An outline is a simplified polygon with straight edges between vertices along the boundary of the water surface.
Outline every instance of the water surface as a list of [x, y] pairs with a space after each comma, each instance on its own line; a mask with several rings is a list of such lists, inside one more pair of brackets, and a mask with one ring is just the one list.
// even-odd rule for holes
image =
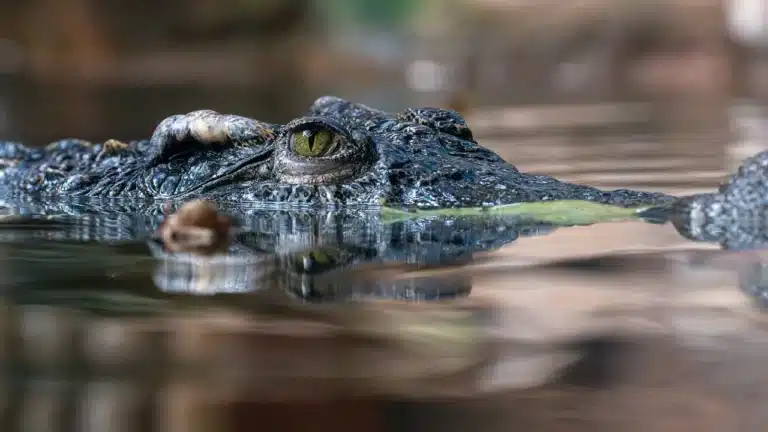
[[[51, 423], [72, 430], [171, 430], [238, 430], [238, 425], [268, 418], [278, 425], [299, 422], [291, 408], [339, 428], [378, 428], [404, 430], [463, 430], [482, 421], [483, 430], [507, 430], [509, 424], [545, 430], [563, 425], [568, 413], [591, 427], [617, 427], [633, 417], [648, 431], [659, 427], [665, 407], [673, 403], [696, 414], [703, 430], [730, 430], [764, 424], [762, 372], [768, 356], [763, 313], [745, 291], [763, 286], [765, 259], [761, 251], [722, 251], [718, 246], [686, 241], [670, 226], [635, 221], [563, 228], [502, 217], [431, 217], [385, 222], [377, 211], [284, 211], [249, 209], [233, 212], [240, 228], [226, 255], [212, 258], [168, 254], [153, 235], [163, 216], [161, 212], [137, 215], [115, 210], [82, 214], [70, 203], [54, 212], [39, 212], [16, 205], [4, 209], [0, 226], [1, 358], [4, 374], [0, 384], [3, 430], [31, 430]], [[734, 143], [744, 146], [745, 138], [699, 152], [696, 141], [668, 142], [670, 134], [610, 129], [514, 134], [487, 124], [475, 136], [522, 169], [607, 188], [629, 187], [681, 194], [709, 191], [730, 171]], [[328, 419], [305, 404], [331, 411], [355, 407], [357, 415]], [[676, 397], [661, 404], [657, 397], [672, 394]]]

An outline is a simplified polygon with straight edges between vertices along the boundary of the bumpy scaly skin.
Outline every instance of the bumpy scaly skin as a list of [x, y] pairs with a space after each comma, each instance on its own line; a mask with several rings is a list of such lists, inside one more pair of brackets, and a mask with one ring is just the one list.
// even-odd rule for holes
[[[307, 115], [284, 125], [273, 125], [242, 117], [205, 110], [169, 117], [159, 124], [150, 140], [122, 143], [113, 140], [96, 145], [76, 140], [62, 140], [42, 149], [31, 149], [16, 143], [0, 143], [0, 183], [6, 195], [30, 199], [71, 200], [77, 197], [126, 199], [129, 207], [146, 206], [157, 200], [186, 200], [198, 197], [233, 203], [254, 202], [262, 204], [340, 206], [372, 206], [464, 207], [559, 199], [579, 199], [627, 206], [668, 203], [674, 198], [663, 194], [625, 190], [603, 191], [587, 186], [564, 183], [551, 177], [521, 173], [496, 154], [477, 144], [463, 118], [456, 112], [434, 108], [409, 109], [399, 114], [391, 114], [333, 97], [321, 97], [311, 107]], [[309, 127], [325, 127], [335, 132], [339, 144], [331, 154], [313, 158], [301, 157], [292, 150], [290, 139], [292, 133]]]
[[673, 205], [671, 213], [671, 220], [681, 234], [693, 240], [721, 243], [727, 249], [737, 249], [759, 247], [768, 244], [768, 218], [766, 214], [768, 207], [768, 150], [745, 160], [736, 172], [713, 193], [694, 195], [682, 198]]

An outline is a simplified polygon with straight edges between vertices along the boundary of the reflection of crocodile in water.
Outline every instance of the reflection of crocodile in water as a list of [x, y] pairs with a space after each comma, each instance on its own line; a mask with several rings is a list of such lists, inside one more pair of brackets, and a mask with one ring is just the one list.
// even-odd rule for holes
[[99, 145], [76, 140], [61, 140], [42, 149], [31, 149], [17, 143], [0, 143], [0, 199], [44, 212], [76, 205], [79, 211], [145, 211], [166, 200], [183, 201], [202, 196], [226, 205], [247, 202], [297, 206], [347, 207], [358, 206], [470, 207], [523, 202], [574, 199], [628, 206], [647, 205], [660, 206], [664, 217], [671, 208], [671, 221], [688, 237], [737, 245], [764, 235], [765, 192], [768, 188], [768, 153], [761, 153], [745, 163], [737, 175], [716, 193], [679, 199], [659, 193], [626, 190], [604, 191], [588, 186], [565, 183], [548, 176], [523, 173], [474, 141], [471, 130], [456, 112], [434, 108], [410, 109], [395, 115], [332, 97], [321, 97], [311, 107], [308, 114], [285, 125], [269, 124], [243, 117], [203, 111], [169, 117], [161, 122], [150, 139], [126, 143], [111, 140]]
[[[407, 299], [437, 299], [469, 294], [472, 280], [454, 274], [447, 278], [442, 277], [390, 278], [392, 270], [409, 271], [468, 263], [476, 253], [495, 250], [521, 237], [545, 234], [554, 229], [548, 225], [522, 222], [506, 217], [430, 217], [386, 222], [379, 212], [348, 209], [292, 209], [288, 210], [252, 209], [246, 213], [229, 212], [239, 220], [231, 242], [225, 254], [209, 257], [168, 253], [156, 239], [149, 239], [149, 250], [141, 245], [157, 228], [163, 216], [108, 212], [104, 214], [55, 217], [46, 222], [19, 219], [13, 224], [0, 225], [0, 241], [8, 252], [9, 265], [0, 284], [20, 285], [19, 280], [27, 281], [31, 290], [49, 286], [57, 291], [63, 287], [84, 285], [78, 280], [88, 280], [87, 285], [99, 290], [114, 289], [138, 284], [134, 276], [146, 277], [150, 271], [156, 286], [166, 293], [245, 293], [275, 287], [303, 298], [327, 300], [364, 296]], [[366, 269], [362, 275], [358, 272], [361, 265]], [[50, 259], [41, 259], [41, 252]]]

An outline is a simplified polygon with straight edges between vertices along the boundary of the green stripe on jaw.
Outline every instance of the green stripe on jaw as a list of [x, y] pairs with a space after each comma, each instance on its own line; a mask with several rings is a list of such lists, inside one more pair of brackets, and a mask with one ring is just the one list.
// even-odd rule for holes
[[628, 208], [579, 200], [558, 200], [551, 201], [509, 204], [489, 207], [447, 208], [442, 209], [414, 210], [410, 211], [386, 207], [382, 207], [381, 211], [383, 218], [386, 222], [393, 222], [410, 219], [435, 216], [459, 217], [466, 216], [501, 216], [518, 217], [525, 220], [563, 226], [570, 225], [588, 225], [603, 222], [637, 220], [641, 219], [641, 213], [650, 207], [640, 207]]

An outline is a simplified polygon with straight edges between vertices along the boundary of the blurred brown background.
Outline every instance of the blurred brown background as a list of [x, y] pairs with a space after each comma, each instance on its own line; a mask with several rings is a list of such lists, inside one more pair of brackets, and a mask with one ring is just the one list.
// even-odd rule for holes
[[[726, 148], [745, 147], [734, 160], [766, 144], [764, 100], [768, 99], [768, 0], [586, 0], [566, 2], [539, 0], [160, 0], [0, 0], [0, 137], [40, 145], [62, 137], [133, 139], [149, 136], [157, 123], [168, 115], [206, 108], [280, 122], [301, 114], [316, 97], [330, 93], [386, 109], [417, 105], [451, 106], [468, 116], [477, 138], [523, 168], [607, 188], [629, 186], [675, 193], [710, 190], [724, 175]], [[352, 402], [342, 390], [310, 383], [305, 387], [333, 399], [326, 404], [249, 403], [278, 388], [263, 365], [283, 366], [283, 359], [315, 359], [314, 351], [328, 350], [331, 369], [349, 373], [350, 353], [338, 344], [270, 335], [249, 345], [228, 325], [199, 320], [140, 336], [149, 326], [116, 320], [72, 319], [68, 312], [46, 320], [47, 310], [0, 315], [7, 330], [36, 324], [24, 346], [30, 359], [58, 367], [77, 348], [71, 340], [85, 340], [94, 349], [89, 362], [100, 365], [112, 355], [147, 373], [147, 383], [81, 382], [63, 390], [48, 383], [22, 392], [3, 421], [39, 425], [38, 430], [71, 430], [47, 424], [53, 417], [77, 416], [97, 431], [119, 418], [126, 421], [117, 430], [150, 430], [162, 413], [169, 417], [165, 430], [252, 430], [254, 424], [277, 430], [465, 430], [468, 426], [505, 432], [513, 422], [535, 430], [681, 430], [693, 424], [699, 431], [765, 430], [764, 373], [766, 346], [762, 321], [743, 313], [745, 301], [732, 285], [705, 273], [697, 279], [673, 267], [671, 280], [656, 268], [629, 276], [633, 269], [600, 279], [575, 272], [548, 279], [535, 271], [527, 277], [479, 281], [472, 294], [506, 310], [504, 333], [512, 350], [539, 325], [559, 339], [561, 325], [575, 337], [592, 323], [591, 311], [625, 307], [623, 293], [612, 298], [603, 286], [648, 296], [640, 315], [672, 336], [609, 351], [623, 354], [604, 361], [622, 371], [605, 368], [597, 346], [597, 369], [612, 371], [612, 388], [581, 390], [563, 378], [559, 387], [539, 389], [491, 400], [483, 398], [463, 406], [397, 403], [382, 407], [361, 399]], [[670, 227], [617, 225], [577, 228], [542, 238], [522, 239], [503, 252], [527, 256], [601, 254], [631, 246], [657, 248], [677, 246], [683, 241]], [[214, 360], [226, 378], [214, 386], [198, 377], [178, 384], [169, 377], [176, 369], [156, 367], [167, 353], [193, 359]], [[512, 361], [485, 378], [499, 387], [536, 374]], [[258, 395], [246, 393], [248, 380], [230, 370], [262, 374]], [[652, 301], [656, 292], [673, 293], [671, 313]], [[638, 129], [588, 131], [589, 127], [639, 123]], [[538, 290], [515, 298], [514, 283]], [[9, 384], [0, 397], [0, 405], [17, 393]], [[219, 399], [243, 401], [221, 409]], [[548, 366], [547, 361], [533, 359], [525, 365]], [[541, 287], [554, 287], [538, 301]], [[716, 285], [723, 291], [695, 292]], [[431, 350], [424, 364], [433, 368]]]
[[[1, 0], [0, 5], [0, 136], [41, 144], [66, 135], [92, 139], [145, 137], [165, 115], [205, 108], [238, 113], [272, 121], [284, 121], [302, 113], [317, 95], [333, 93], [391, 110], [414, 104], [449, 105], [463, 111], [492, 106], [589, 103], [611, 101], [642, 101], [658, 103], [666, 119], [669, 112], [686, 113], [677, 117], [715, 123], [725, 121], [723, 109], [732, 96], [759, 96], [766, 93], [765, 75], [766, 28], [764, 0], [588, 0], [577, 2], [510, 0], [395, 0], [384, 2], [373, 0], [188, 0], [113, 2], [91, 0]], [[695, 115], [679, 106], [702, 108]]]

